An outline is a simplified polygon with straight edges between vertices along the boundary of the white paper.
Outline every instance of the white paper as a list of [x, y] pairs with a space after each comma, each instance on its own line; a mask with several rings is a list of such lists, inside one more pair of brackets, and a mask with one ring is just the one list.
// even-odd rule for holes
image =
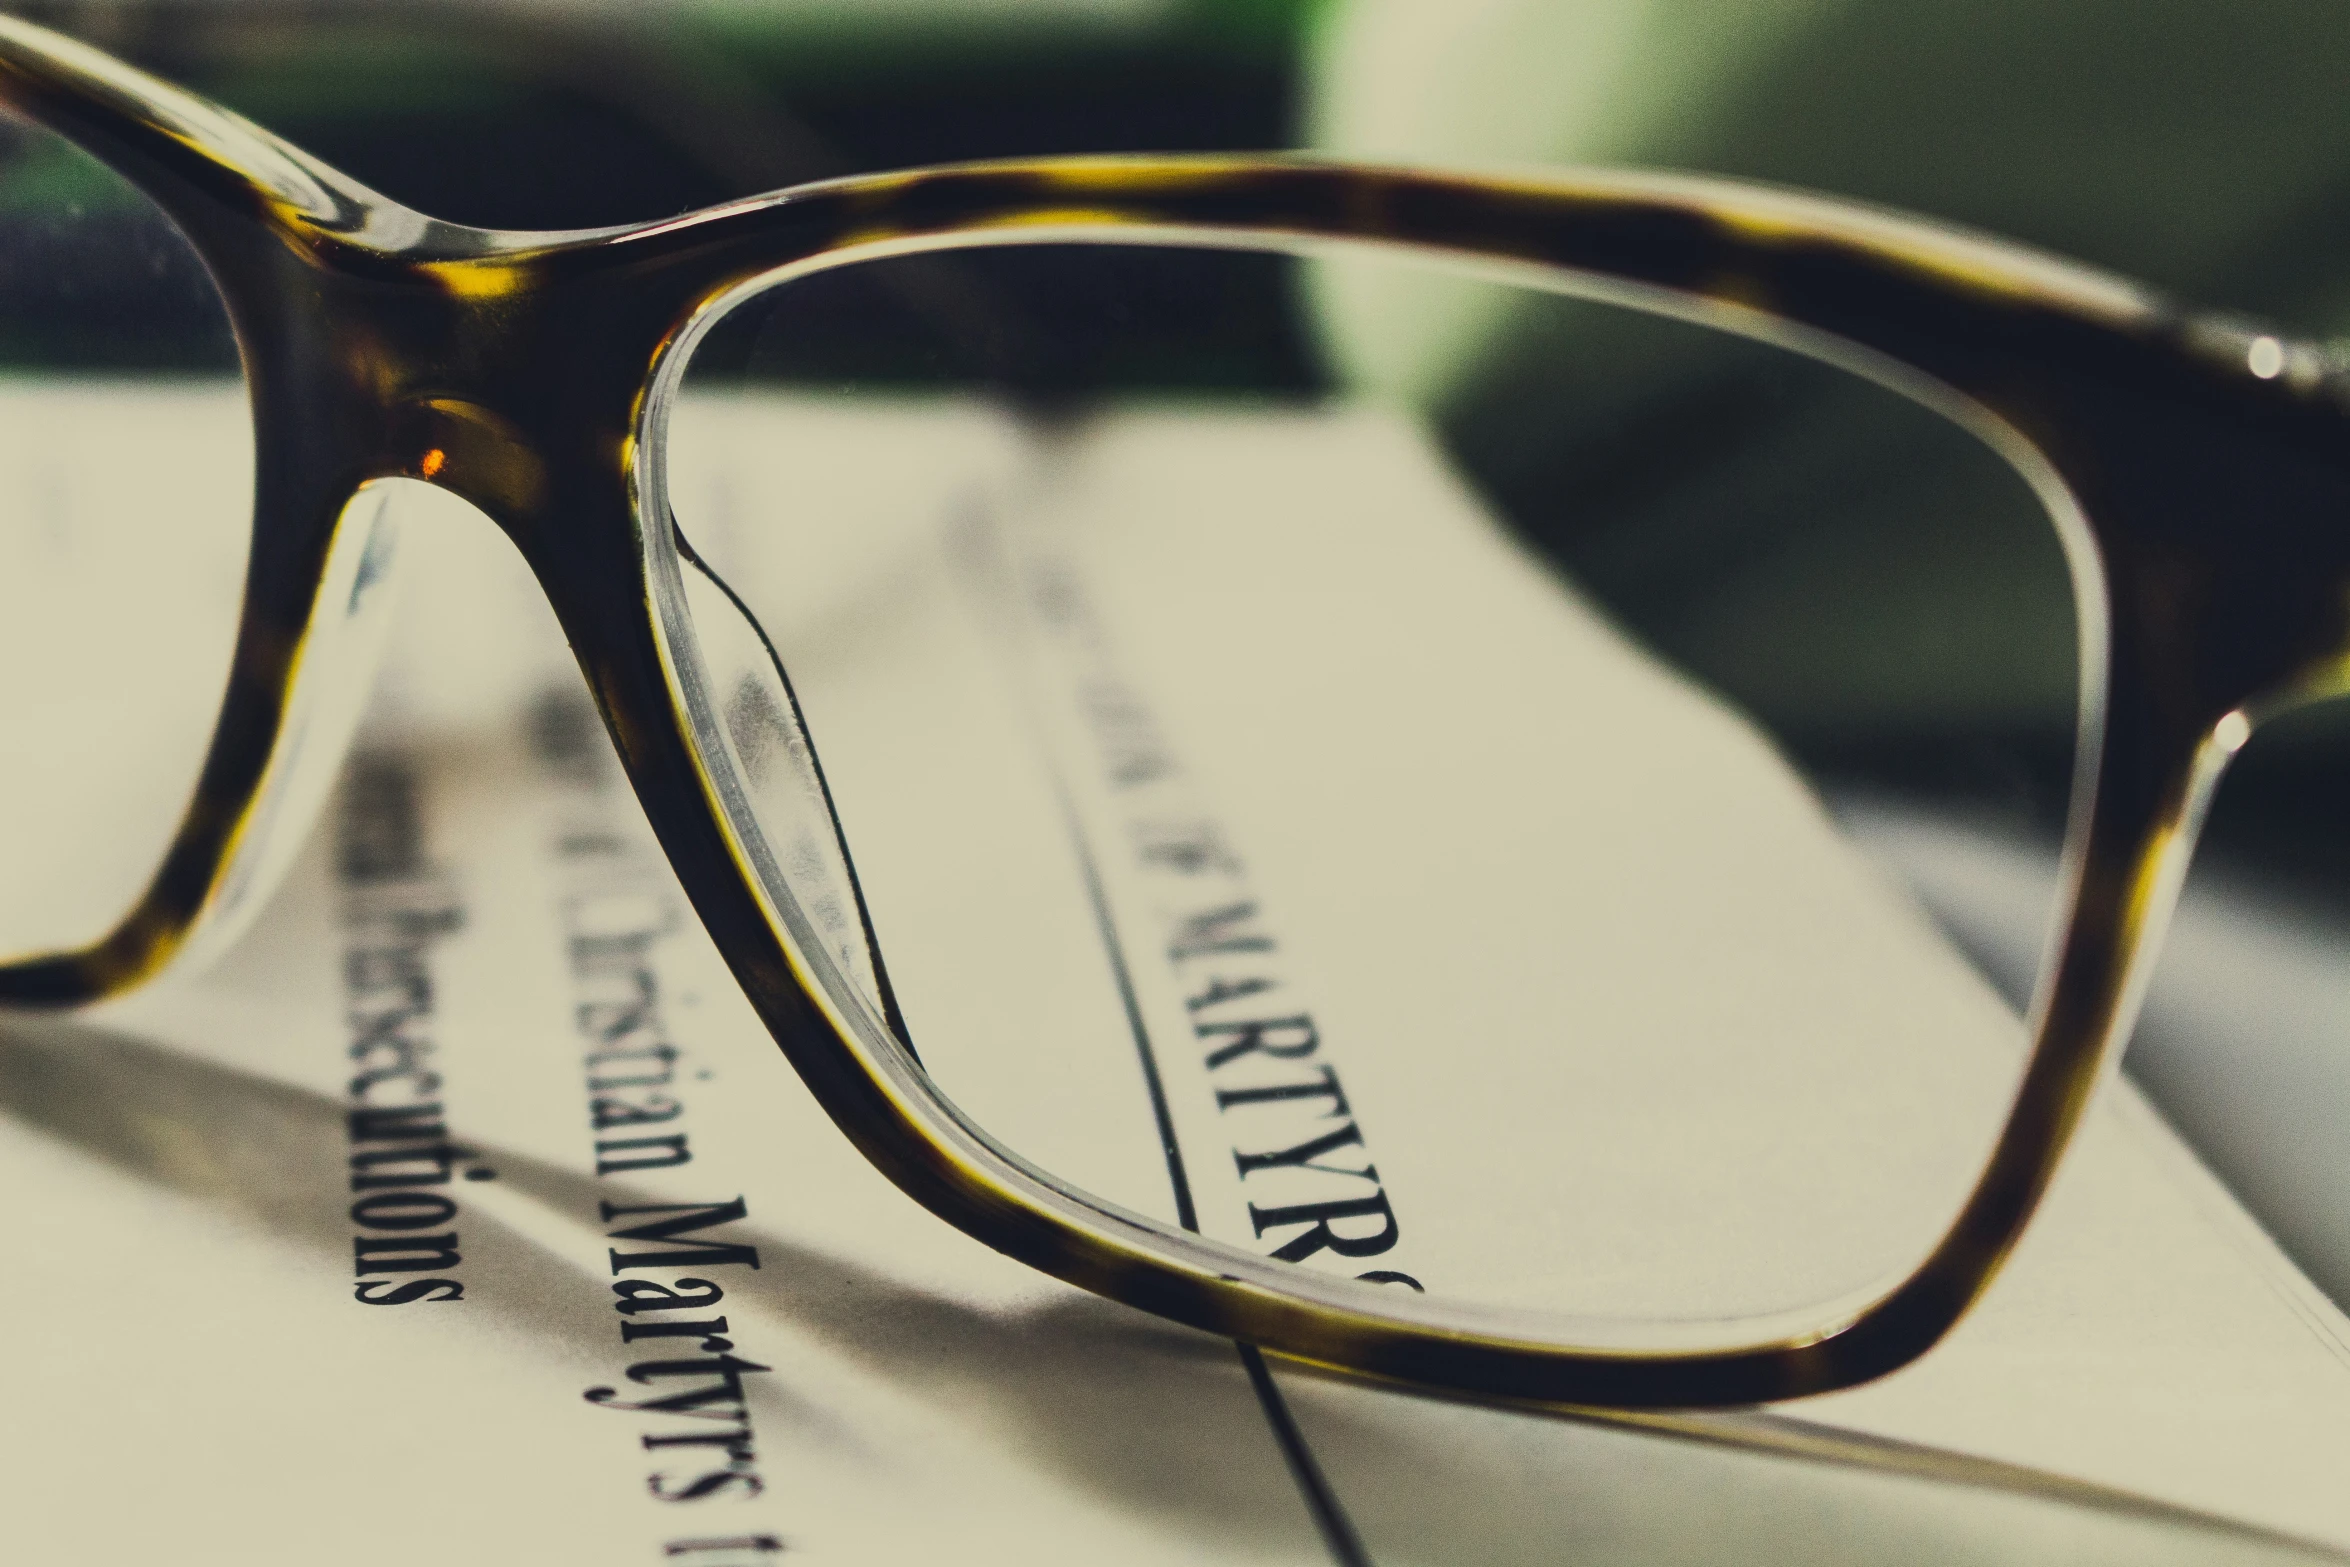
[[[2337, 1194], [2350, 1185], [2350, 1146], [2338, 1134], [2350, 1117], [2350, 1056], [2344, 1049], [2343, 1019], [2350, 1016], [2350, 933], [2338, 909], [2206, 853], [2193, 870], [2170, 926], [2127, 1057], [2126, 1068], [2310, 1278], [2337, 1303], [2350, 1299], [2350, 1225], [2343, 1224]], [[1986, 824], [1863, 796], [1839, 802], [1839, 813], [1858, 838], [1900, 872], [1949, 930], [2013, 995], [2028, 990], [2057, 869], [2058, 846]]]
[[[369, 755], [276, 902], [222, 967], [77, 1018], [0, 1020], [0, 1155], [19, 1279], [4, 1320], [22, 1349], [8, 1382], [9, 1538], [57, 1559], [752, 1562], [785, 1553], [845, 1561], [1326, 1561], [1332, 1554], [1232, 1346], [1089, 1297], [985, 1251], [896, 1195], [812, 1108], [696, 927], [572, 696], [540, 697], [561, 666], [498, 541], [454, 509], [417, 530], [412, 633]], [[1949, 1345], [1882, 1385], [1769, 1413], [1684, 1419], [1672, 1433], [1449, 1403], [1282, 1369], [1276, 1380], [1339, 1509], [1373, 1561], [2263, 1560], [2272, 1547], [2164, 1513], [2184, 1508], [2350, 1544], [2350, 1502], [2336, 1482], [2350, 1427], [2341, 1324], [2149, 1116], [2112, 1098], [2011, 1270]], [[1016, 481], [1017, 442], [943, 426], [925, 432], [958, 481], [902, 472], [845, 549], [869, 593], [811, 603], [807, 653], [881, 682], [910, 672], [892, 614], [927, 592], [967, 607], [965, 480]], [[439, 1145], [351, 1138], [352, 1079], [373, 1072], [370, 1105], [439, 1104], [454, 1146], [447, 1183], [352, 1190], [353, 1156]], [[1411, 482], [1428, 459], [1407, 435], [1344, 421], [1288, 429], [1281, 457], [1374, 496]], [[675, 1244], [613, 1234], [664, 1214], [600, 1216], [599, 1203], [722, 1205], [740, 1196], [745, 1218], [688, 1232], [759, 1258], [619, 1267], [611, 1254]], [[1000, 751], [970, 760], [974, 787], [1040, 782], [1036, 735], [998, 663], [960, 669]], [[1344, 923], [1265, 842], [1247, 860], [1301, 945]], [[1101, 968], [1004, 1008], [1067, 1007], [1072, 1028], [1118, 1002]], [[620, 1314], [614, 1284], [722, 1287], [708, 1307]], [[1159, 1173], [1149, 1148], [1072, 1148], [1138, 1193]], [[622, 1329], [726, 1316], [725, 1350], [696, 1335], [622, 1339]], [[508, 639], [510, 681], [486, 678], [475, 628]], [[1101, 955], [1080, 900], [1057, 952]], [[463, 1298], [358, 1303], [448, 1278]], [[697, 1411], [614, 1408], [678, 1393], [712, 1395]], [[594, 1128], [598, 1092], [614, 1113], [676, 1116]], [[984, 899], [936, 928], [986, 931]], [[1529, 593], [1528, 613], [1575, 616], [1564, 599]], [[354, 880], [337, 836], [379, 874]], [[1215, 514], [1244, 532], [1245, 495]], [[435, 1266], [362, 1273], [387, 1257]]]
[[[100, 377], [81, 381], [0, 376], [0, 663], [0, 773], [7, 781], [0, 827], [0, 864], [23, 895], [0, 902], [0, 953], [61, 949], [98, 940], [159, 862], [201, 763], [234, 645], [238, 590], [244, 574], [253, 466], [243, 387], [232, 381], [134, 386]], [[101, 833], [74, 828], [92, 820], [109, 824]]]

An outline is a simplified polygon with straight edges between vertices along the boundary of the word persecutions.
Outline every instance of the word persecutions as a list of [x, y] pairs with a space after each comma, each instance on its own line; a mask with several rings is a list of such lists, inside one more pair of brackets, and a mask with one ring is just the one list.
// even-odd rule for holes
[[[629, 1190], [628, 1178], [690, 1166], [694, 1157], [679, 1078], [681, 1050], [672, 1039], [657, 952], [679, 926], [674, 890], [662, 869], [616, 829], [592, 715], [569, 703], [541, 708], [535, 734], [538, 759], [553, 781], [567, 786], [569, 808], [555, 835], [562, 914], [596, 1178], [612, 1184], [598, 1204], [619, 1342], [635, 1359], [624, 1368], [625, 1386], [593, 1386], [583, 1396], [596, 1406], [651, 1418], [640, 1444], [656, 1460], [645, 1481], [653, 1498], [672, 1504], [758, 1496], [764, 1491], [745, 1379], [771, 1369], [740, 1355], [722, 1305], [727, 1289], [709, 1273], [760, 1267], [757, 1249], [710, 1233], [748, 1217], [743, 1197], [703, 1202], [653, 1202]], [[675, 1542], [672, 1556], [718, 1542]]]
[[444, 1116], [442, 1076], [436, 1063], [433, 945], [462, 926], [465, 914], [443, 877], [425, 861], [416, 773], [398, 756], [374, 753], [357, 759], [345, 786], [337, 846], [346, 942], [343, 975], [352, 1073], [347, 1086], [348, 1159], [356, 1301], [375, 1307], [464, 1301], [455, 1176], [460, 1167], [468, 1180], [495, 1178], [450, 1139]]

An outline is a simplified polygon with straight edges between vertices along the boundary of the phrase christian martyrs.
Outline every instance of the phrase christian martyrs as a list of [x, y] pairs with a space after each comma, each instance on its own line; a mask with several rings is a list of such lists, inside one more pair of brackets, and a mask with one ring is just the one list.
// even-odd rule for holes
[[[682, 1052], [671, 1035], [657, 952], [678, 927], [677, 901], [666, 871], [618, 831], [605, 789], [604, 760], [592, 713], [549, 699], [534, 719], [535, 755], [546, 774], [564, 789], [566, 808], [554, 835], [563, 929], [597, 1180], [612, 1182], [612, 1196], [599, 1201], [619, 1342], [635, 1358], [622, 1372], [627, 1386], [592, 1386], [583, 1397], [600, 1407], [654, 1418], [638, 1441], [655, 1462], [645, 1481], [651, 1496], [669, 1504], [757, 1496], [764, 1491], [745, 1379], [771, 1369], [739, 1354], [727, 1316], [716, 1313], [726, 1288], [706, 1275], [721, 1269], [758, 1269], [757, 1249], [710, 1233], [748, 1216], [743, 1197], [708, 1202], [656, 1203], [628, 1191], [627, 1176], [688, 1166], [694, 1158], [678, 1070]], [[762, 1535], [737, 1541], [672, 1541], [672, 1556], [723, 1545], [765, 1555], [780, 1544]]]
[[446, 881], [424, 858], [417, 783], [413, 769], [395, 756], [375, 754], [357, 758], [346, 783], [336, 849], [346, 937], [343, 976], [352, 1076], [346, 1086], [355, 1300], [374, 1307], [453, 1302], [465, 1299], [454, 1174], [485, 1181], [496, 1174], [450, 1140], [443, 1111], [443, 1080], [437, 1057], [432, 947], [464, 924], [464, 911]]

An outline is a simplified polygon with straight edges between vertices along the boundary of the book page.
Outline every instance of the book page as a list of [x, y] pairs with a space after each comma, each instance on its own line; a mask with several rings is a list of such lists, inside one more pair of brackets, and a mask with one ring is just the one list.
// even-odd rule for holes
[[[1951, 1342], [1908, 1371], [1866, 1388], [1788, 1406], [1787, 1418], [1979, 1455], [2341, 1541], [2350, 1516], [2331, 1477], [2350, 1444], [2350, 1338], [2340, 1314], [2291, 1267], [2126, 1082], [2115, 1080], [2014, 1265]], [[1137, 646], [1126, 667], [1192, 671], [1214, 655], [1250, 671], [1279, 667], [1263, 628], [1335, 571], [1367, 584], [1362, 599], [1421, 607], [1445, 602], [1416, 584], [1487, 578], [1479, 612], [1493, 618], [1587, 616], [1566, 593], [1525, 594], [1508, 569], [1536, 574], [1463, 518], [1447, 529], [1429, 520], [1455, 491], [1434, 477], [1440, 461], [1376, 414], [1262, 435], [1163, 418], [1103, 432], [1062, 481], [1058, 547], [1098, 579], [1104, 620]], [[1285, 876], [1266, 897], [1275, 908], [1313, 900], [1302, 938], [1322, 967], [1406, 964], [1384, 896], [1414, 852], [1407, 828], [1370, 855], [1257, 840], [1239, 827], [1234, 850]], [[1207, 442], [1261, 441], [1246, 471], [1261, 492], [1294, 496], [1310, 488], [1265, 470], [1275, 463], [1322, 464], [1350, 475], [1336, 524], [1276, 527], [1232, 493], [1205, 488], [1229, 468], [1204, 460]], [[1194, 639], [1154, 605], [1203, 599], [1243, 559], [1248, 590], [1215, 589], [1231, 610], [1208, 639]], [[1182, 528], [1165, 528], [1132, 579], [1120, 582], [1122, 528], [1144, 509], [1182, 513]], [[1338, 772], [1359, 777], [1379, 767], [1383, 737], [1370, 721], [1322, 731], [1326, 743], [1358, 747]], [[1410, 657], [1437, 664], [1465, 629], [1438, 619], [1411, 625]], [[1234, 720], [1261, 751], [1272, 725], [1312, 724], [1271, 699]], [[1356, 647], [1330, 660], [1368, 683], [1400, 663]], [[1231, 705], [1184, 710], [1191, 731], [1233, 716], [1234, 678], [1212, 688]], [[1414, 812], [1390, 796], [1383, 806], [1405, 821], [1438, 819], [1439, 799]], [[1940, 977], [1923, 967], [1886, 976], [1886, 983], [1922, 988]], [[1582, 645], [1591, 658], [1638, 656], [1597, 638]], [[1432, 976], [1437, 999], [1423, 1023], [1457, 1000]], [[1884, 888], [1887, 923], [1898, 922], [1900, 895]], [[1790, 885], [1790, 906], [1816, 908]], [[1588, 666], [1555, 677], [1591, 681]], [[1903, 937], [1939, 943], [1904, 923]]]
[[[890, 1189], [813, 1108], [691, 919], [509, 550], [463, 508], [421, 502], [409, 536], [409, 636], [338, 800], [276, 900], [222, 965], [79, 1016], [0, 1018], [0, 1161], [18, 1192], [8, 1239], [33, 1281], [8, 1310], [25, 1352], [11, 1384], [9, 1535], [62, 1559], [414, 1560], [751, 1563], [787, 1553], [845, 1561], [1686, 1561], [1956, 1559], [2145, 1562], [2321, 1558], [2350, 1535], [2334, 1475], [2350, 1429], [2340, 1322], [2134, 1099], [2113, 1093], [2020, 1257], [1951, 1344], [1878, 1386], [1775, 1410], [1613, 1422], [1453, 1403], [1291, 1369], [1060, 1285], [962, 1238]], [[999, 775], [1051, 775], [1051, 731], [1017, 716], [1050, 693], [1001, 648], [972, 555], [972, 497], [1021, 494], [1034, 454], [1001, 422], [915, 409], [824, 434], [857, 486], [795, 472], [788, 501], [838, 500], [842, 555], [809, 570], [785, 646], [829, 766], [853, 770], [854, 710], [823, 702], [870, 678], [985, 694]], [[1242, 435], [1141, 424], [1096, 435], [1076, 512], [1147, 494], [1195, 518], [1198, 571], [1243, 549], [1272, 588], [1315, 566], [1239, 494], [1185, 492], [1189, 442]], [[1434, 460], [1413, 434], [1373, 415], [1294, 416], [1275, 449], [1365, 517], [1362, 570], [1379, 570], [1381, 528], [1485, 526], [1424, 510]], [[1345, 889], [1287, 875], [1202, 762], [1200, 798], [1322, 995], [1341, 990]], [[1156, 942], [1108, 952], [1086, 907], [1004, 907], [994, 918], [1048, 936], [1066, 988], [998, 1000], [1072, 1032], [1121, 1023], [1114, 969], [1166, 961]], [[1158, 700], [1145, 623], [1115, 549], [1067, 559], [1134, 655], [1133, 690]], [[741, 517], [785, 502], [781, 479], [753, 460], [718, 470]], [[1173, 695], [1169, 738], [1212, 758], [1219, 737]], [[1103, 1167], [1142, 1193], [1161, 1152], [1149, 1138]], [[950, 976], [972, 953], [954, 945], [890, 960]], [[1583, 616], [1565, 595], [1507, 590], [1525, 614]], [[876, 485], [870, 454], [922, 452]], [[1062, 887], [1082, 882], [1066, 832], [1057, 841]], [[1110, 841], [1090, 847], [1106, 879], [1125, 877]]]

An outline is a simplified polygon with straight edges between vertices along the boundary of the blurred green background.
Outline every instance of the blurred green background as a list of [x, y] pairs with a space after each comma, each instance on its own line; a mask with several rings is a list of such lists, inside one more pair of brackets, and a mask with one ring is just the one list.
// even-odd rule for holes
[[[398, 198], [443, 218], [508, 227], [571, 227], [652, 217], [800, 180], [949, 159], [1060, 152], [1314, 147], [1357, 156], [1471, 165], [1614, 163], [1708, 171], [1808, 186], [1990, 229], [2317, 335], [2350, 325], [2350, 115], [2341, 108], [2350, 9], [2332, 0], [1589, 0], [375, 0], [19, 0], [10, 9], [83, 36], [223, 100]], [[1718, 453], [1707, 483], [1730, 498], [1771, 492], [1800, 526], [1774, 526], [1768, 547], [1634, 503], [1606, 513], [1557, 501], [1591, 473], [1593, 441], [1568, 452], [1534, 420], [1505, 417], [1530, 401], [1491, 322], [1431, 339], [1413, 376], [1458, 454], [1523, 533], [1638, 634], [1745, 702], [1815, 767], [1843, 781], [1953, 799], [2045, 833], [2059, 815], [2069, 723], [2069, 609], [2054, 553], [1988, 527], [1932, 473], [1860, 494], [1823, 431], [1842, 428], [1832, 404], [1775, 402], [1739, 443], [1724, 436], [1725, 372], [1697, 352], [1636, 420], [1589, 428]], [[2218, 847], [2325, 897], [2350, 878], [2350, 738], [2321, 710], [2258, 738], [2222, 794]], [[1203, 322], [1237, 358], [1302, 364], [1296, 292], [1268, 268], [1262, 293]], [[1826, 648], [1867, 648], [1844, 680]]]

